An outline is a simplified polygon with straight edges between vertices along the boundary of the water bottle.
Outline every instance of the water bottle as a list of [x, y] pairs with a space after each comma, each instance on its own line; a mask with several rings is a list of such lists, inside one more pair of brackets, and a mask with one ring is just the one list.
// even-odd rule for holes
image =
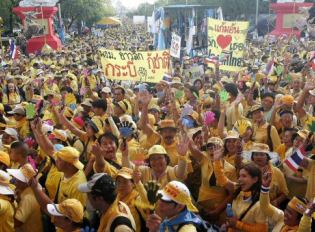
[[226, 209], [226, 213], [227, 217], [233, 217], [234, 215], [233, 214], [232, 205], [229, 203], [228, 202]]

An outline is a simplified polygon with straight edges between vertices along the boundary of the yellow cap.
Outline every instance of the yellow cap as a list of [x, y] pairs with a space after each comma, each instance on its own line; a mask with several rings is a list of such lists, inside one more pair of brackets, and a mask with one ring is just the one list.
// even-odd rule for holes
[[198, 209], [193, 205], [191, 197], [189, 190], [186, 185], [178, 181], [171, 181], [161, 190], [157, 191], [159, 192], [157, 193], [161, 195], [161, 199], [165, 201], [173, 201], [177, 203], [182, 205], [186, 205], [188, 210], [192, 212], [198, 212]]
[[116, 103], [115, 104], [115, 105], [120, 107], [124, 112], [125, 114], [127, 112], [129, 107], [128, 108], [128, 104], [126, 100], [121, 100], [123, 101], [120, 101]]
[[304, 140], [307, 139], [308, 135], [309, 135], [309, 131], [305, 129], [301, 130], [300, 129], [297, 133], [300, 137], [304, 139]]
[[217, 137], [212, 137], [208, 139], [207, 144], [212, 144], [216, 145], [223, 146], [223, 142], [221, 138]]
[[132, 169], [125, 167], [124, 167], [120, 169], [117, 174], [117, 177], [120, 176], [126, 179], [130, 179], [128, 180], [132, 179], [133, 171]]
[[9, 154], [3, 151], [0, 151], [0, 162], [4, 164], [8, 167], [10, 167], [10, 158]]
[[262, 153], [266, 153], [268, 154], [270, 152], [269, 147], [267, 144], [261, 143], [254, 143], [254, 144], [251, 148], [251, 152], [254, 153], [252, 152]]
[[65, 147], [64, 147], [59, 151], [55, 152], [55, 156], [58, 157], [64, 161], [65, 161], [71, 164], [78, 169], [81, 170], [85, 167], [84, 166], [79, 160], [80, 153], [74, 148], [69, 146]]
[[67, 141], [67, 135], [66, 131], [59, 129], [54, 129], [52, 133], [52, 134], [55, 138], [65, 142]]
[[296, 197], [293, 197], [288, 204], [288, 206], [297, 212], [301, 214], [303, 214], [305, 212], [306, 208], [307, 208], [305, 203], [300, 200]]
[[239, 133], [238, 132], [234, 130], [229, 130], [227, 135], [224, 139], [224, 140], [231, 139], [238, 139], [239, 137]]
[[164, 119], [166, 120], [161, 120], [159, 124], [159, 128], [160, 130], [163, 129], [168, 128], [172, 128], [176, 129], [176, 126], [174, 120], [168, 119]]
[[84, 213], [84, 209], [81, 203], [76, 199], [67, 199], [65, 200], [59, 204], [48, 204], [47, 206], [47, 210], [49, 213], [50, 214], [54, 216], [63, 216], [68, 218], [72, 221], [78, 223], [82, 222], [83, 220]]
[[290, 95], [284, 95], [282, 98], [282, 103], [285, 105], [292, 106], [294, 102], [294, 97]]
[[72, 118], [74, 116], [74, 112], [68, 107], [66, 107], [63, 114], [66, 118]]
[[154, 154], [161, 154], [168, 155], [164, 147], [160, 145], [154, 145], [149, 149], [148, 153], [148, 157], [149, 157]]

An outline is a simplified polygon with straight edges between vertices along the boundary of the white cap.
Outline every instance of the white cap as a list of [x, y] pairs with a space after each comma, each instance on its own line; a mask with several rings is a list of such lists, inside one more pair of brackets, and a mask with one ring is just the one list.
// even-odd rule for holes
[[2, 170], [0, 170], [0, 194], [5, 195], [14, 195], [14, 190], [9, 187], [10, 179], [11, 179], [9, 174]]
[[[176, 186], [176, 187], [180, 192], [184, 192], [187, 196], [190, 196], [190, 192], [186, 185], [181, 182], [177, 181], [172, 181], [168, 183], [171, 184], [175, 186]], [[163, 189], [161, 190], [159, 190], [158, 193], [159, 194], [161, 195], [161, 199], [165, 201], [173, 201], [179, 204], [183, 204], [182, 203], [177, 201], [176, 198], [171, 198], [171, 195], [166, 193]]]
[[99, 179], [103, 176], [107, 174], [104, 173], [97, 173], [93, 175], [91, 179], [87, 182], [79, 185], [78, 188], [79, 191], [85, 193], [91, 192], [93, 187], [97, 181]]
[[315, 96], [315, 89], [311, 90], [308, 92], [313, 96]]
[[108, 87], [104, 87], [101, 92], [104, 93], [111, 93], [111, 89]]
[[57, 204], [56, 204], [47, 204], [47, 210], [50, 215], [55, 216], [65, 216], [59, 211], [58, 206]]
[[54, 127], [46, 123], [43, 123], [42, 128], [43, 133], [46, 134], [49, 132], [52, 132], [54, 129]]
[[10, 136], [17, 140], [18, 140], [18, 132], [13, 128], [7, 128], [4, 130], [4, 134], [5, 133]]
[[13, 110], [8, 112], [10, 114], [15, 114], [24, 115], [25, 117], [26, 113], [26, 112], [23, 106], [19, 105], [17, 105]]

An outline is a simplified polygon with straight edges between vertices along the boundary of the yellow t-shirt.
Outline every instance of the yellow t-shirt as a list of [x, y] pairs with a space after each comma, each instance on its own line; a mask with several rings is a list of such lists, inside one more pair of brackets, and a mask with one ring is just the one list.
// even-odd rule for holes
[[54, 201], [55, 197], [59, 183], [62, 177], [63, 177], [63, 173], [58, 171], [57, 167], [54, 165], [52, 165], [47, 175], [46, 181], [45, 183], [45, 187], [47, 190], [49, 196], [52, 201], [53, 199]]
[[16, 122], [17, 126], [17, 129], [21, 138], [21, 139], [25, 139], [28, 135], [29, 137], [30, 132], [30, 128], [28, 120], [25, 118], [24, 118], [21, 120]]
[[[265, 124], [259, 127], [255, 124], [254, 127], [254, 132], [253, 136], [254, 142], [268, 144], [268, 136], [267, 132], [268, 126], [270, 124], [266, 123]], [[272, 142], [274, 150], [275, 149], [281, 144], [281, 141], [278, 133], [275, 127], [273, 126], [272, 125], [270, 131], [270, 135]]]
[[[110, 227], [112, 223], [118, 216], [122, 216], [127, 217], [130, 221], [134, 229], [136, 229], [136, 226], [133, 218], [129, 208], [126, 204], [120, 201], [116, 200], [110, 207], [106, 212], [107, 213], [103, 214], [101, 218], [99, 227], [97, 231], [100, 232], [106, 232], [110, 231]], [[132, 232], [134, 231], [130, 228], [124, 225], [119, 225], [121, 226], [117, 226], [114, 232]]]
[[5, 199], [8, 197], [0, 195], [0, 231], [9, 232], [14, 232], [14, 210], [13, 206], [8, 199]]
[[28, 186], [21, 194], [20, 198], [21, 198], [20, 202], [18, 202], [18, 205], [16, 210], [15, 217], [18, 221], [22, 222], [23, 224], [22, 226], [18, 228], [18, 230], [23, 231], [41, 232], [43, 231], [42, 218], [40, 207], [34, 195], [33, 190], [29, 187]]
[[67, 199], [72, 198], [79, 200], [82, 204], [84, 207], [86, 204], [86, 199], [87, 197], [85, 193], [82, 193], [78, 191], [78, 185], [82, 183], [86, 183], [87, 181], [86, 177], [83, 171], [82, 170], [78, 170], [78, 172], [68, 179], [64, 179], [66, 178], [62, 177], [62, 182], [61, 180], [60, 184], [58, 196], [58, 203], [62, 202]]
[[[265, 224], [267, 223], [267, 219], [265, 215], [262, 212], [260, 208], [260, 204], [258, 200], [251, 208], [246, 214], [244, 218], [242, 220], [243, 223], [252, 224]], [[243, 199], [244, 195], [243, 192], [239, 192], [241, 193], [233, 200], [232, 209], [234, 214], [238, 219], [244, 213], [251, 204], [251, 201], [246, 201]]]
[[[213, 203], [213, 207], [216, 207], [226, 196], [226, 192], [224, 188], [217, 185], [217, 182], [214, 186], [210, 186], [209, 182], [212, 175], [214, 175], [212, 162], [208, 157], [204, 156], [201, 161], [200, 163], [201, 167], [201, 185], [200, 187], [198, 201], [211, 200]], [[226, 162], [223, 163], [224, 167], [223, 167], [225, 175], [227, 176], [227, 178], [233, 181], [236, 181], [237, 177], [236, 176], [236, 170], [230, 163]]]
[[140, 166], [139, 168], [142, 174], [142, 183], [147, 183], [148, 181], [152, 181], [154, 180], [158, 182], [162, 188], [169, 182], [174, 180], [178, 180], [175, 173], [175, 167], [173, 167], [167, 166], [164, 175], [163, 175], [157, 179], [155, 178], [151, 168], [146, 166]]
[[280, 169], [271, 165], [272, 176], [272, 180], [270, 188], [270, 196], [271, 200], [273, 200], [279, 196], [282, 193], [288, 196], [289, 192], [286, 181], [284, 175], [280, 170]]

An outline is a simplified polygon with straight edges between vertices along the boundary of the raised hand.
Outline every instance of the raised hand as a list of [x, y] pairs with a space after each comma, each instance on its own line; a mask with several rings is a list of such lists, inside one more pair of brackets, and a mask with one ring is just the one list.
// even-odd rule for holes
[[272, 174], [269, 167], [266, 167], [262, 169], [262, 185], [265, 187], [270, 187], [272, 179]]
[[221, 160], [223, 156], [223, 148], [221, 146], [217, 145], [215, 145], [213, 153], [213, 160], [216, 161]]
[[140, 168], [136, 168], [133, 172], [133, 180], [135, 184], [138, 184], [141, 180], [142, 175], [140, 170], [138, 169]]
[[178, 154], [182, 156], [186, 156], [187, 152], [189, 148], [189, 145], [190, 141], [188, 136], [185, 130], [182, 130], [181, 134], [180, 135], [180, 140], [177, 146], [177, 150]]
[[92, 146], [91, 152], [96, 156], [98, 156], [102, 154], [102, 150], [100, 144], [97, 142], [95, 142]]
[[152, 97], [151, 93], [150, 95], [148, 91], [144, 91], [140, 93], [139, 94], [139, 98], [144, 106], [148, 106], [151, 101]]

